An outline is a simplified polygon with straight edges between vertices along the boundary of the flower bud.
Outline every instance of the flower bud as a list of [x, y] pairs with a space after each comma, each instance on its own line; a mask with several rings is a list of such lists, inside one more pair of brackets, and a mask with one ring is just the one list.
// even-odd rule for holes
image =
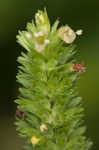
[[50, 24], [46, 10], [44, 12], [42, 11], [38, 11], [38, 13], [36, 13], [35, 17], [36, 23], [38, 30], [44, 32], [42, 33], [48, 34], [48, 33], [50, 30]]

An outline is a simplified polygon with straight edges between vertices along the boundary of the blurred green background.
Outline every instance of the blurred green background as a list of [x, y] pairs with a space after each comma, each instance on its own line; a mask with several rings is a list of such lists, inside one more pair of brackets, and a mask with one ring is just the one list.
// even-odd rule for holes
[[80, 95], [84, 98], [85, 116], [85, 123], [87, 126], [87, 136], [92, 139], [94, 143], [93, 150], [99, 150], [99, 110], [99, 52], [99, 0], [0, 0], [0, 58], [0, 150], [20, 150], [23, 142], [18, 136], [16, 132], [15, 127], [13, 124], [15, 117], [15, 113], [16, 105], [14, 104], [14, 100], [16, 97], [18, 92], [17, 88], [16, 79], [15, 77], [17, 72], [17, 66], [16, 59], [20, 52], [21, 48], [16, 42], [16, 35], [19, 30], [25, 29], [25, 24], [33, 18], [35, 13], [38, 9], [42, 9], [46, 7], [52, 24], [56, 18], [60, 18], [60, 25], [64, 24], [68, 24], [75, 30], [79, 29], [83, 29], [84, 33], [82, 37], [76, 41], [78, 45], [78, 60], [82, 62], [86, 65], [86, 73], [83, 74], [78, 84], [78, 88]]

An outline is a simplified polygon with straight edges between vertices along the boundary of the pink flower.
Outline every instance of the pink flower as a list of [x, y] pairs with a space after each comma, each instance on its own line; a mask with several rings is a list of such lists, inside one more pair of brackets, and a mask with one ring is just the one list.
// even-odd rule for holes
[[78, 73], [83, 72], [85, 72], [85, 68], [82, 63], [78, 64], [74, 64], [72, 68], [74, 68], [72, 69], [78, 72]]

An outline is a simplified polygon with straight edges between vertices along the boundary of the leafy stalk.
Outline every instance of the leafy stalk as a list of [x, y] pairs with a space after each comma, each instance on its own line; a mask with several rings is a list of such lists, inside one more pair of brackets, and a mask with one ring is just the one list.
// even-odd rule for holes
[[33, 22], [27, 24], [26, 31], [19, 31], [17, 38], [18, 43], [24, 47], [27, 52], [22, 52], [18, 59], [19, 65], [18, 69], [17, 80], [21, 86], [19, 89], [20, 93], [18, 97], [15, 102], [17, 103], [16, 120], [16, 124], [19, 135], [27, 139], [25, 150], [30, 150], [84, 150], [89, 150], [92, 144], [92, 142], [86, 138], [85, 133], [86, 129], [83, 123], [83, 112], [82, 99], [77, 92], [77, 88], [76, 83], [79, 78], [80, 74], [86, 70], [82, 63], [78, 64], [74, 64], [75, 60], [76, 47], [73, 43], [77, 36], [81, 34], [83, 30], [79, 30], [75, 32], [67, 25], [62, 27], [58, 28], [59, 21], [57, 20], [51, 28], [49, 19], [46, 10], [43, 11], [38, 11], [35, 16], [35, 23]]

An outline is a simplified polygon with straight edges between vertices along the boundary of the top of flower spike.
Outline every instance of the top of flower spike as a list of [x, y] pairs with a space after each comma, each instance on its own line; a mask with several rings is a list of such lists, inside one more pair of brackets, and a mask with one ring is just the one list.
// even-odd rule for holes
[[35, 19], [36, 25], [39, 31], [41, 31], [46, 34], [50, 31], [50, 24], [49, 19], [45, 8], [44, 11], [40, 11], [40, 9], [35, 15]]
[[[73, 43], [77, 36], [78, 34], [78, 36], [82, 34], [82, 30], [81, 29], [76, 31], [76, 32], [71, 28], [67, 25], [60, 27], [57, 31], [57, 28], [59, 21], [56, 21], [52, 27], [53, 28], [51, 28], [49, 19], [47, 13], [45, 8], [44, 11], [40, 11], [40, 9], [35, 15], [35, 24], [34, 22], [30, 23], [27, 24], [27, 28], [28, 32], [19, 32], [19, 35], [17, 37], [19, 43], [29, 51], [30, 49], [26, 43], [27, 43], [27, 41], [25, 42], [26, 39], [32, 40], [31, 41], [34, 45], [36, 51], [40, 53], [41, 52], [46, 48], [48, 44], [50, 44], [52, 40], [54, 40], [54, 36], [56, 38], [58, 39], [59, 38], [65, 42], [66, 44], [70, 44]], [[23, 38], [27, 38], [25, 39], [23, 41]], [[52, 38], [53, 36], [53, 39], [50, 39]], [[51, 31], [51, 35], [50, 33]], [[53, 34], [54, 33], [56, 34]]]

